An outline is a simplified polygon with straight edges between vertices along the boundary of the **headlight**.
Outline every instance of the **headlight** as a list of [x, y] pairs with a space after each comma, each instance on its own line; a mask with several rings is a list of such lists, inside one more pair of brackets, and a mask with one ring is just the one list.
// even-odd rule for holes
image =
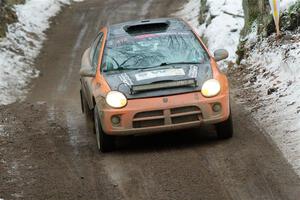
[[221, 87], [219, 81], [215, 79], [210, 79], [206, 81], [203, 85], [201, 91], [202, 95], [206, 97], [212, 97], [218, 95], [221, 89]]
[[112, 91], [108, 93], [106, 97], [106, 103], [113, 108], [122, 108], [126, 106], [127, 102], [127, 97], [126, 99], [125, 95], [120, 92], [116, 91]]

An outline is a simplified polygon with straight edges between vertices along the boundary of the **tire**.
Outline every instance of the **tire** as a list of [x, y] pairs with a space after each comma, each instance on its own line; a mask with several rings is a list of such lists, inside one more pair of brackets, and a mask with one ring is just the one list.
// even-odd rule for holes
[[228, 139], [232, 137], [233, 135], [233, 129], [232, 116], [230, 112], [229, 118], [225, 121], [218, 124], [216, 124], [216, 129], [218, 138], [221, 139]]
[[100, 119], [99, 114], [99, 112], [97, 106], [95, 106], [94, 111], [94, 123], [96, 135], [97, 145], [98, 150], [103, 153], [113, 151], [114, 149], [114, 137], [109, 135], [105, 134], [102, 128]]
[[80, 90], [80, 95], [81, 109], [83, 114], [84, 112], [85, 109], [84, 108], [83, 99], [82, 90]]
[[93, 110], [90, 109], [88, 105], [87, 101], [83, 94], [82, 90], [80, 90], [80, 94], [81, 102], [82, 111], [86, 116], [87, 119], [92, 120], [93, 120]]

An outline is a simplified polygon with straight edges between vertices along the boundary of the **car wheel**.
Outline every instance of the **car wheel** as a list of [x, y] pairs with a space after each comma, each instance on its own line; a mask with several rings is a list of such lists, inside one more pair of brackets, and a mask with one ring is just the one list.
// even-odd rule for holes
[[98, 150], [103, 153], [112, 151], [114, 148], [114, 137], [109, 135], [105, 134], [102, 128], [100, 119], [99, 114], [99, 112], [97, 106], [95, 106], [94, 111], [94, 121], [96, 136]]
[[80, 90], [80, 94], [81, 102], [82, 112], [85, 113], [86, 116], [88, 118], [86, 119], [93, 120], [93, 110], [90, 109], [88, 105], [87, 101], [83, 94], [82, 90]]
[[216, 128], [217, 134], [219, 139], [228, 139], [232, 137], [233, 135], [233, 129], [232, 118], [231, 114], [230, 114], [228, 119], [225, 121], [218, 124], [216, 124]]

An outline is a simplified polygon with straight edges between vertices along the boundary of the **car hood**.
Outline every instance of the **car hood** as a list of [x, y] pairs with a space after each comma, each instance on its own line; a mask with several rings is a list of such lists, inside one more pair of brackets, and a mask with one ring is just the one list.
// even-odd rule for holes
[[[210, 63], [205, 64], [188, 64], [182, 65], [166, 66], [158, 68], [143, 70], [135, 70], [120, 72], [108, 72], [104, 73], [104, 76], [111, 89], [115, 91], [119, 91], [126, 95], [127, 99], [141, 98], [162, 96], [171, 95], [196, 91], [200, 91], [203, 84], [206, 80], [213, 78], [213, 75]], [[171, 88], [163, 88], [155, 89], [133, 93], [131, 89], [135, 86], [146, 85], [152, 85], [156, 83], [161, 83], [165, 84], [177, 82], [184, 80], [195, 80], [195, 85], [173, 87]]]

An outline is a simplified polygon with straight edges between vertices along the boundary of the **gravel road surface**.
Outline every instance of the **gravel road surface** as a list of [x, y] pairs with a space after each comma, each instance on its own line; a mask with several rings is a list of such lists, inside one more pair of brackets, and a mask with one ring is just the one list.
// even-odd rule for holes
[[114, 200], [118, 199], [139, 200], [148, 199], [159, 200], [176, 199], [180, 200], [201, 199], [265, 199], [286, 199], [300, 199], [300, 180], [269, 137], [260, 129], [239, 104], [232, 104], [235, 134], [231, 140], [219, 141], [212, 127], [208, 127], [164, 134], [140, 137], [124, 138], [117, 141], [118, 150], [107, 154], [99, 154], [96, 147], [96, 142], [91, 125], [81, 113], [79, 97], [79, 68], [81, 54], [90, 43], [101, 26], [138, 18], [157, 17], [165, 17], [177, 11], [185, 1], [180, 0], [87, 0], [66, 7], [63, 12], [53, 19], [52, 27], [47, 32], [48, 38], [42, 51], [35, 64], [42, 73], [41, 77], [33, 81], [30, 94], [25, 102], [0, 107], [0, 199], [90, 199]]

